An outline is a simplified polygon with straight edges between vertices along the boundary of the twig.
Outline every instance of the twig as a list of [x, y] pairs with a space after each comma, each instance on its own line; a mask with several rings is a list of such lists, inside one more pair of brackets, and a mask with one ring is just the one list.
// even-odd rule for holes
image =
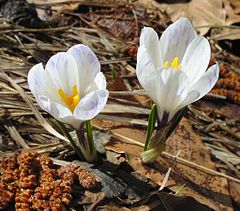
[[8, 30], [4, 30], [0, 31], [0, 34], [12, 33], [17, 32], [30, 32], [34, 33], [45, 32], [51, 32], [64, 31], [71, 28], [72, 27], [68, 26], [66, 27], [50, 28], [38, 29], [22, 28]]
[[12, 139], [16, 142], [23, 148], [25, 149], [29, 149], [30, 148], [23, 138], [21, 136], [14, 126], [10, 123], [8, 124], [3, 125], [5, 126], [5, 127], [8, 131]]

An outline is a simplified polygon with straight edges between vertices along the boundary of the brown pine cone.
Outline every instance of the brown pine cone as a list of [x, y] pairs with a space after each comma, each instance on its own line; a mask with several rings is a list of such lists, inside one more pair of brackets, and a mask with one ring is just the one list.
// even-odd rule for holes
[[0, 209], [5, 209], [8, 205], [8, 204], [14, 200], [15, 193], [16, 189], [16, 186], [10, 185], [6, 183], [1, 180], [0, 181]]
[[16, 169], [17, 167], [16, 156], [8, 156], [10, 157], [5, 157], [0, 163], [0, 167], [3, 169]]
[[218, 89], [221, 88], [231, 90], [240, 91], [240, 81], [238, 79], [234, 78], [223, 78], [219, 79], [215, 85], [214, 89], [215, 87], [215, 89], [218, 88]]
[[35, 172], [37, 167], [38, 167], [37, 157], [39, 156], [38, 153], [32, 152], [22, 152], [18, 155], [17, 160], [19, 167], [20, 175], [18, 184], [18, 188], [16, 193], [15, 202], [15, 207], [17, 211], [25, 210], [26, 211], [31, 209], [32, 201], [31, 203], [33, 192], [34, 194], [34, 190], [38, 184], [36, 172]]
[[6, 170], [2, 170], [2, 174], [1, 178], [4, 182], [11, 183], [17, 181], [19, 177], [19, 170], [17, 169], [11, 170], [13, 169], [4, 169]]
[[58, 176], [69, 186], [71, 186], [73, 184], [76, 177], [75, 172], [76, 167], [75, 166], [70, 164], [71, 165], [62, 166], [59, 168], [57, 172], [58, 172]]
[[33, 190], [31, 189], [18, 189], [16, 193], [15, 202], [15, 207], [17, 211], [21, 211], [25, 210], [26, 211], [30, 211], [31, 205], [31, 197], [33, 193]]
[[240, 93], [233, 90], [221, 89], [215, 89], [211, 90], [211, 93], [222, 95], [228, 97], [226, 98], [238, 104], [240, 104]]
[[32, 208], [39, 210], [50, 209], [49, 200], [47, 199], [48, 200], [43, 199], [43, 197], [41, 193], [37, 192], [34, 192], [36, 193], [32, 196], [31, 200], [32, 204]]
[[75, 174], [78, 176], [79, 182], [83, 187], [87, 189], [91, 189], [95, 188], [98, 184], [98, 182], [95, 177], [94, 175], [93, 175], [87, 170], [80, 166], [77, 169], [76, 167]]
[[228, 66], [223, 65], [221, 66], [220, 67], [220, 76], [224, 78], [225, 78], [228, 73], [230, 72], [228, 68], [226, 67]]
[[50, 209], [50, 204], [49, 199], [53, 193], [55, 188], [56, 188], [55, 181], [56, 174], [56, 170], [52, 169], [49, 167], [52, 163], [52, 161], [46, 156], [40, 156], [39, 161], [40, 159], [40, 177], [39, 186], [35, 189], [34, 194], [32, 197], [32, 207], [36, 209]]
[[0, 183], [0, 209], [3, 209], [7, 207], [9, 203], [13, 201], [15, 196], [17, 185], [18, 178], [19, 176], [19, 172], [17, 167], [16, 156], [12, 156], [8, 157], [5, 157], [0, 163], [0, 165], [2, 172]]
[[41, 155], [39, 161], [40, 159], [40, 165], [43, 170], [51, 168], [53, 164], [53, 162], [48, 156], [44, 155]]

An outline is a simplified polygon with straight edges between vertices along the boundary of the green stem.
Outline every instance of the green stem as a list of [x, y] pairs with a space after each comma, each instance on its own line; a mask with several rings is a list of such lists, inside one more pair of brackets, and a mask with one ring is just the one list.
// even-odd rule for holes
[[84, 123], [86, 127], [86, 136], [85, 138], [84, 129], [84, 125], [82, 125], [78, 131], [76, 131], [79, 142], [79, 145], [84, 158], [86, 161], [92, 163], [96, 161], [97, 159], [97, 154], [94, 143], [93, 138], [92, 127], [90, 121], [87, 121]]
[[187, 109], [187, 106], [185, 107], [181, 110], [180, 110], [178, 115], [177, 116], [170, 124], [169, 128], [167, 132], [166, 139], [168, 138], [178, 125], [181, 120], [186, 113]]
[[63, 122], [58, 121], [58, 123], [66, 136], [70, 142], [74, 150], [81, 160], [84, 160], [84, 157], [82, 153], [81, 152], [80, 148], [78, 147], [73, 139], [69, 133], [68, 129], [66, 127]]
[[92, 126], [90, 120], [88, 120], [87, 122], [86, 120], [86, 125], [87, 137], [89, 145], [89, 146], [91, 153], [94, 149], [95, 150], [94, 140], [93, 139]]
[[145, 142], [144, 151], [146, 151], [150, 143], [152, 136], [153, 131], [155, 127], [156, 115], [156, 113], [157, 109], [156, 104], [153, 104], [151, 111], [149, 115], [148, 123], [147, 134], [146, 140]]

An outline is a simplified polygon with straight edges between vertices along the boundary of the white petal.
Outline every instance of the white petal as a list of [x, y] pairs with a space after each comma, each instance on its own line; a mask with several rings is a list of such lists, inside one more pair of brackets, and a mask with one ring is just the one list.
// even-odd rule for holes
[[181, 103], [181, 104], [177, 106], [173, 112], [169, 115], [169, 120], [171, 120], [177, 112], [186, 106], [195, 101], [196, 101], [196, 100], [200, 95], [201, 94], [197, 91], [194, 90], [190, 92], [187, 96]]
[[203, 75], [207, 68], [209, 63], [211, 50], [210, 47], [209, 43], [207, 39], [203, 37], [197, 37], [192, 41], [188, 47], [183, 59], [182, 64], [182, 68], [189, 78], [191, 84], [194, 84]]
[[96, 90], [102, 90], [106, 89], [106, 79], [103, 73], [101, 72], [99, 72], [96, 76], [93, 83], [91, 85], [87, 91], [87, 93], [85, 94], [87, 94]]
[[28, 74], [28, 84], [31, 91], [35, 97], [35, 98], [39, 95], [44, 95], [49, 97], [52, 101], [59, 102], [59, 99], [57, 89], [50, 78], [47, 73], [44, 69], [41, 63], [39, 63], [31, 68]]
[[62, 53], [58, 53], [50, 58], [46, 65], [45, 69], [48, 73], [58, 89], [63, 89], [68, 96], [71, 96], [73, 86], [79, 84], [79, 79], [77, 67], [74, 57], [70, 54], [64, 53], [66, 52], [60, 52]]
[[75, 118], [84, 121], [89, 120], [93, 118], [99, 113], [100, 113], [106, 104], [108, 98], [109, 92], [106, 90], [97, 90], [95, 91], [90, 93], [85, 96], [80, 101], [80, 102], [75, 109], [73, 114]]
[[163, 62], [161, 59], [159, 42], [159, 38], [158, 35], [154, 29], [150, 27], [144, 27], [142, 30], [140, 37], [140, 46], [142, 46], [146, 48], [152, 60], [152, 61], [156, 68], [163, 66]]
[[167, 61], [172, 62], [174, 58], [174, 57], [178, 57], [179, 59], [180, 64], [187, 48], [191, 41], [196, 37], [197, 37], [197, 34], [192, 25], [190, 21], [186, 18], [183, 17], [178, 20], [169, 26], [163, 33], [160, 39], [160, 45], [162, 58], [164, 62]]
[[187, 94], [189, 81], [187, 76], [186, 75], [183, 71], [177, 69], [165, 68], [166, 69], [159, 70], [158, 74], [160, 74], [162, 80], [158, 80], [157, 83], [156, 88], [157, 102], [159, 109], [158, 113], [159, 115], [160, 120], [162, 119], [164, 111], [165, 112], [167, 112], [171, 116], [175, 110], [178, 106], [185, 98]]
[[[146, 48], [142, 46], [141, 46], [138, 48], [137, 59], [136, 74], [139, 81], [141, 85], [147, 92], [155, 103], [157, 101], [156, 92], [156, 82], [155, 82], [157, 79], [156, 72], [157, 72], [149, 54]], [[159, 75], [159, 80], [161, 79]]]
[[88, 47], [84, 45], [80, 44], [72, 47], [67, 51], [67, 53], [73, 55], [77, 64], [79, 74], [80, 92], [80, 96], [84, 96], [86, 91], [92, 83], [94, 80], [98, 72], [100, 72], [100, 64], [96, 56], [92, 50]]
[[190, 91], [195, 91], [199, 92], [199, 96], [193, 101], [191, 102], [194, 102], [201, 98], [209, 92], [213, 87], [217, 81], [219, 76], [219, 68], [218, 64], [214, 64], [216, 65], [212, 65], [203, 75], [192, 87]]
[[56, 119], [64, 123], [66, 123], [72, 125], [74, 128], [79, 129], [79, 127], [82, 122], [81, 120], [75, 119], [70, 110], [65, 106], [58, 103], [52, 102], [48, 97], [39, 95], [37, 99], [38, 103], [42, 109], [46, 111]]
[[208, 93], [213, 87], [218, 79], [219, 75], [219, 69], [218, 64], [211, 66], [204, 74], [197, 83], [193, 85], [193, 86], [189, 92], [188, 95], [177, 108], [176, 107], [175, 113], [186, 106], [198, 100]]
[[99, 72], [96, 76], [94, 80], [94, 82], [97, 86], [99, 90], [104, 89], [106, 89], [106, 79], [103, 73], [101, 72]]

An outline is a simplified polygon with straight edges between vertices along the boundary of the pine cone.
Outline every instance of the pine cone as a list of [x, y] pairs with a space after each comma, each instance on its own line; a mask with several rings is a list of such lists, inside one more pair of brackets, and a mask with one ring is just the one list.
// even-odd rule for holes
[[98, 184], [98, 182], [95, 177], [94, 175], [93, 175], [87, 170], [82, 167], [79, 166], [75, 171], [75, 174], [78, 176], [79, 182], [83, 187], [87, 189], [91, 189], [95, 188]]
[[19, 172], [17, 168], [16, 156], [10, 156], [12, 157], [7, 157], [3, 159], [4, 160], [0, 162], [0, 166], [2, 169], [2, 173], [0, 183], [0, 209], [5, 209], [8, 205], [9, 203], [13, 201], [15, 196], [17, 185], [16, 186], [19, 175]]
[[16, 188], [16, 186], [10, 185], [9, 185], [6, 183], [0, 180], [0, 209], [5, 209], [11, 201], [15, 200], [14, 199]]
[[17, 211], [30, 211], [31, 205], [31, 197], [33, 193], [33, 190], [31, 189], [18, 189], [16, 193], [15, 202], [15, 207]]
[[211, 93], [217, 94], [225, 96], [230, 100], [238, 104], [240, 104], [240, 93], [233, 90], [221, 89], [213, 89], [212, 91], [211, 89]]
[[69, 186], [71, 186], [73, 184], [76, 177], [75, 172], [76, 167], [75, 166], [70, 164], [71, 165], [62, 166], [59, 168], [57, 172], [58, 172], [58, 176]]
[[31, 205], [32, 195], [34, 191], [35, 188], [38, 184], [37, 178], [35, 170], [37, 166], [37, 162], [36, 157], [37, 159], [38, 154], [34, 152], [22, 152], [18, 155], [17, 160], [19, 167], [20, 172], [20, 176], [18, 184], [18, 189], [16, 193], [15, 202], [15, 207], [17, 211], [26, 210], [26, 211], [31, 209]]

